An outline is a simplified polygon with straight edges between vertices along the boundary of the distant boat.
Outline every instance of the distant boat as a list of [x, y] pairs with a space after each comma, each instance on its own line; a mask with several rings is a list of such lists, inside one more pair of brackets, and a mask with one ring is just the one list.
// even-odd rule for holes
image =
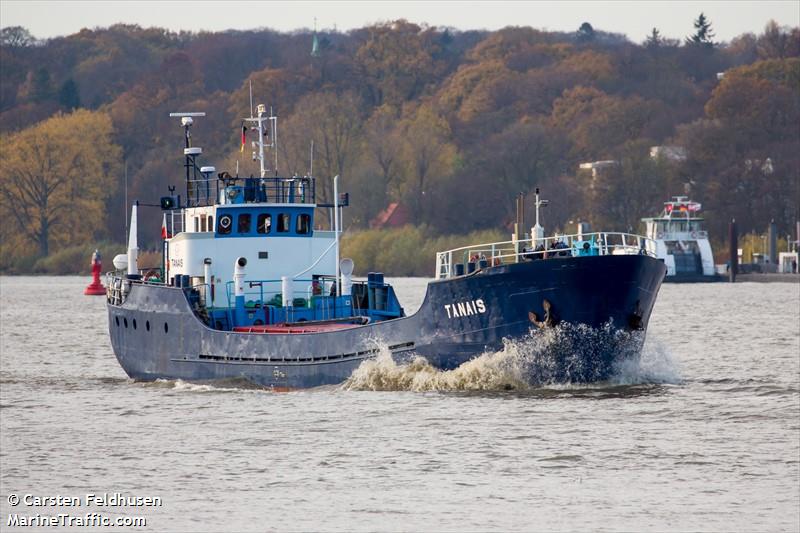
[[657, 257], [665, 263], [667, 270], [665, 282], [701, 282], [720, 281], [724, 279], [716, 273], [713, 254], [708, 235], [703, 226], [704, 219], [699, 216], [702, 207], [700, 203], [688, 200], [687, 196], [676, 196], [664, 204], [664, 208], [659, 217], [641, 219], [646, 223], [646, 236], [655, 241]]
[[[127, 255], [115, 257], [116, 272], [109, 273], [108, 312], [111, 342], [118, 361], [130, 377], [138, 380], [177, 379], [196, 381], [243, 378], [268, 388], [287, 389], [343, 383], [361, 363], [388, 351], [398, 361], [419, 354], [439, 369], [452, 369], [484, 353], [501, 349], [506, 341], [526, 338], [563, 323], [587, 326], [601, 330], [645, 332], [666, 268], [656, 257], [656, 242], [641, 236], [604, 232], [546, 237], [539, 223], [538, 207], [546, 202], [536, 197], [537, 219], [529, 238], [475, 245], [436, 254], [436, 278], [429, 283], [421, 308], [408, 317], [382, 273], [369, 273], [366, 279], [352, 279], [353, 261], [339, 258], [340, 212], [348, 203], [333, 177], [333, 201], [318, 204], [316, 176], [281, 176], [266, 167], [265, 148], [275, 150], [276, 122], [261, 105], [257, 117], [245, 118], [259, 132], [252, 157], [262, 165], [259, 177], [241, 177], [196, 164], [202, 150], [191, 145], [190, 127], [198, 113], [177, 113], [185, 130], [186, 195], [183, 201], [172, 192], [161, 199], [163, 265], [150, 269], [138, 268], [136, 204], [133, 210]], [[620, 357], [638, 356], [641, 344], [623, 354], [612, 345], [599, 347], [594, 336], [570, 345], [570, 359], [555, 376], [562, 381], [593, 381], [607, 379]], [[330, 209], [333, 226], [327, 230], [316, 228], [315, 217], [318, 208]]]

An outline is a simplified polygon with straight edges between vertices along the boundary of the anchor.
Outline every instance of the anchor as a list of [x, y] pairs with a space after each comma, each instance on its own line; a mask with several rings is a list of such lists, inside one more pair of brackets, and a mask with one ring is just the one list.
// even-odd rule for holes
[[640, 300], [637, 300], [633, 313], [629, 315], [628, 319], [628, 323], [629, 329], [634, 330], [634, 331], [643, 329], [643, 314], [640, 308]]
[[543, 299], [542, 306], [544, 310], [544, 320], [539, 321], [537, 313], [532, 311], [528, 313], [529, 320], [539, 328], [550, 328], [556, 326], [560, 321], [556, 316], [553, 310], [552, 305], [547, 299]]

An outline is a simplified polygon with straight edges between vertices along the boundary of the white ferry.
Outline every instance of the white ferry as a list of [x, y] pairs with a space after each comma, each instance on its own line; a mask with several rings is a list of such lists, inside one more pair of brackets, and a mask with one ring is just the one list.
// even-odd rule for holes
[[660, 216], [642, 219], [646, 225], [646, 236], [655, 241], [657, 257], [664, 262], [667, 268], [665, 282], [700, 282], [717, 281], [722, 278], [716, 274], [713, 254], [707, 232], [703, 228], [703, 218], [698, 215], [702, 207], [700, 203], [688, 200], [688, 196], [674, 196], [672, 200], [664, 203], [664, 209]]

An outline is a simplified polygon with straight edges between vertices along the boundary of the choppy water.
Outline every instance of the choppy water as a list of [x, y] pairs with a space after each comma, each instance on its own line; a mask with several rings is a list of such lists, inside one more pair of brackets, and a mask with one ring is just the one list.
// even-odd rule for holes
[[[542, 353], [544, 339], [510, 345], [450, 372], [437, 372], [421, 361], [399, 366], [384, 357], [365, 365], [343, 386], [288, 393], [272, 393], [232, 382], [211, 386], [177, 382], [135, 383], [127, 380], [109, 348], [103, 299], [82, 296], [86, 278], [0, 278], [0, 529], [14, 531], [7, 524], [9, 513], [53, 515], [61, 513], [145, 516], [150, 531], [289, 530], [402, 531], [551, 530], [644, 531], [649, 530], [768, 531], [800, 529], [800, 286], [788, 284], [664, 286], [654, 312], [641, 361], [619, 368], [612, 381], [594, 385], [533, 386], [517, 373]], [[85, 507], [85, 494], [104, 492], [163, 499], [160, 507]], [[8, 495], [80, 496], [82, 508], [9, 506]], [[425, 280], [394, 280], [406, 309], [418, 307], [424, 292]]]

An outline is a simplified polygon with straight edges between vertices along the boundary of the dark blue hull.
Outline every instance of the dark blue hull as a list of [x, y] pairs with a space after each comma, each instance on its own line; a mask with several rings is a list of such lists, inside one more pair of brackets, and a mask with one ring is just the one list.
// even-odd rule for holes
[[[663, 263], [646, 255], [623, 255], [560, 258], [497, 266], [466, 276], [430, 282], [421, 308], [411, 316], [337, 331], [297, 334], [238, 333], [211, 329], [193, 314], [182, 288], [134, 283], [123, 305], [108, 305], [111, 341], [117, 358], [128, 375], [136, 380], [179, 379], [194, 381], [244, 379], [266, 387], [301, 388], [343, 383], [363, 361], [389, 349], [395, 359], [404, 359], [418, 353], [439, 369], [452, 369], [485, 352], [501, 349], [505, 340], [517, 340], [563, 323], [583, 324], [595, 330], [609, 329], [640, 332], [641, 341], [666, 270]], [[595, 338], [586, 338], [584, 343], [571, 341], [569, 358], [580, 363], [550, 376], [574, 381], [593, 381], [607, 378], [618, 355], [617, 348], [598, 349]]]

